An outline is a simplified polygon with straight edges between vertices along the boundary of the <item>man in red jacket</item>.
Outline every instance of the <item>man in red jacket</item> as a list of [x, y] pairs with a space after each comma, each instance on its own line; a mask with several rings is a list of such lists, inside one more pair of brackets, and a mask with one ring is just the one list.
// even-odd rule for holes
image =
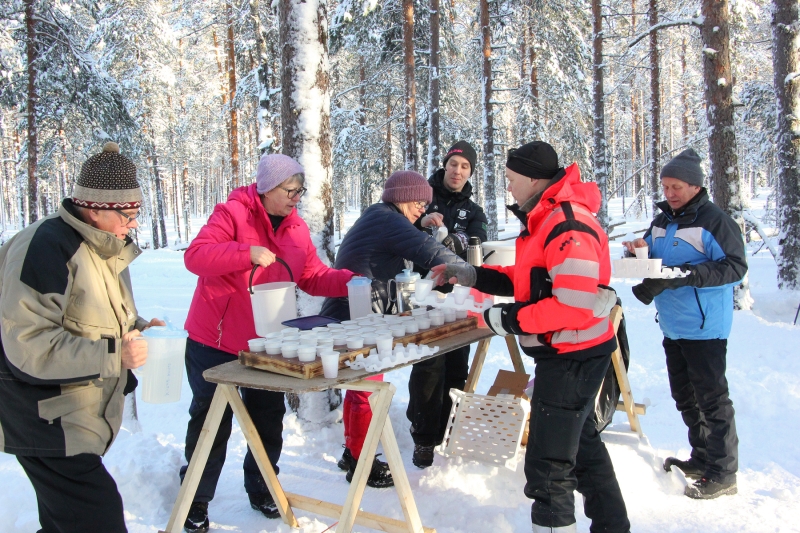
[[525, 460], [526, 496], [534, 500], [531, 512], [534, 533], [573, 533], [577, 530], [574, 514], [574, 490], [584, 495], [584, 512], [592, 521], [591, 531], [610, 533], [629, 533], [630, 524], [611, 460], [592, 419], [593, 402], [608, 368], [617, 341], [608, 315], [617, 298], [608, 286], [611, 272], [607, 237], [594, 216], [600, 205], [600, 193], [595, 183], [582, 183], [577, 163], [562, 169], [552, 146], [537, 140], [509, 152], [506, 168], [508, 188], [517, 203], [508, 207], [521, 221], [524, 228], [516, 242], [516, 264], [510, 267], [473, 267], [469, 265], [444, 265], [433, 268], [439, 279], [476, 287], [481, 292], [514, 297], [516, 303], [496, 305], [485, 312], [486, 324], [499, 335], [517, 334], [523, 351], [535, 360], [534, 388], [531, 403], [530, 431]]

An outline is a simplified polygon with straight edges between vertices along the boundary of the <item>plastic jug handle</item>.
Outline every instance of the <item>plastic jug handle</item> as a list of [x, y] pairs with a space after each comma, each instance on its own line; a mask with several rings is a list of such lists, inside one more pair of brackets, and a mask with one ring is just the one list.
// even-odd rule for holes
[[[253, 289], [253, 279], [256, 272], [260, 265], [257, 264], [253, 266], [249, 279], [248, 287], [250, 294], [254, 294]], [[293, 274], [289, 266], [282, 258], [276, 257], [276, 262], [278, 262], [284, 266], [289, 274], [291, 282], [294, 282]]]

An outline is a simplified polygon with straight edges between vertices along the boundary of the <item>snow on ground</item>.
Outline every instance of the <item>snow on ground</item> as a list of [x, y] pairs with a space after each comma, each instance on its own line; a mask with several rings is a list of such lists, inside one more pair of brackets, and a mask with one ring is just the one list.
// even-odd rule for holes
[[[800, 532], [800, 430], [796, 424], [800, 410], [800, 327], [792, 325], [800, 293], [777, 290], [775, 262], [765, 249], [752, 256], [757, 246], [749, 246], [750, 284], [755, 303], [753, 310], [736, 312], [729, 345], [728, 374], [740, 442], [739, 495], [704, 502], [687, 499], [682, 493], [686, 482], [681, 473], [663, 473], [660, 465], [666, 456], [686, 457], [689, 452], [685, 428], [670, 396], [654, 306], [642, 306], [631, 294], [632, 280], [612, 280], [624, 303], [632, 354], [629, 376], [636, 401], [647, 404], [647, 414], [641, 418], [646, 438], [641, 442], [630, 430], [625, 413], [616, 413], [613, 424], [602, 434], [614, 462], [634, 532]], [[521, 459], [516, 471], [437, 455], [433, 467], [421, 471], [411, 464], [412, 444], [405, 415], [409, 369], [401, 369], [386, 376], [398, 387], [390, 414], [423, 523], [441, 533], [472, 532], [513, 532], [530, 530], [530, 503], [521, 492], [525, 482]], [[190, 391], [184, 377], [181, 402], [156, 406], [139, 401], [140, 433], [124, 428], [104, 460], [117, 482], [125, 504], [127, 525], [132, 533], [157, 531], [165, 526], [178, 491], [178, 470], [182, 463]], [[286, 490], [343, 504], [349, 485], [335, 464], [342, 452], [343, 430], [340, 422], [327, 427], [299, 421], [293, 413], [285, 417], [280, 479]], [[186, 318], [196, 279], [184, 269], [182, 251], [149, 250], [131, 266], [137, 303], [143, 317], [167, 316], [178, 325]], [[240, 429], [234, 425], [226, 463], [210, 512], [212, 531], [288, 533], [291, 529], [279, 520], [268, 520], [250, 508], [242, 484], [241, 464], [247, 448]], [[3, 481], [0, 502], [0, 532], [27, 533], [39, 528], [34, 490], [13, 456], [0, 455], [0, 477]], [[394, 489], [366, 489], [362, 509], [403, 519]], [[492, 341], [477, 392], [486, 392], [498, 369], [512, 369], [503, 340]], [[323, 533], [335, 520], [297, 511], [301, 533]], [[590, 523], [578, 510], [578, 532], [587, 533]], [[612, 203], [611, 216], [621, 216], [621, 205]], [[621, 254], [621, 244], [611, 243], [612, 257]], [[627, 227], [640, 229], [644, 221], [630, 221]], [[504, 230], [504, 236], [514, 233], [514, 220]], [[528, 371], [533, 372], [532, 359], [525, 360]], [[358, 214], [348, 214], [348, 227]], [[358, 525], [353, 531], [371, 531]], [[629, 231], [624, 225], [613, 233]]]

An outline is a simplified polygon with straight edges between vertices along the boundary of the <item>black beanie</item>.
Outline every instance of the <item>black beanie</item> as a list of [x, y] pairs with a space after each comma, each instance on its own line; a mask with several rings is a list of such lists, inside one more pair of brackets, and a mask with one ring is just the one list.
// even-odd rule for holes
[[541, 141], [533, 141], [522, 146], [516, 149], [509, 150], [506, 166], [507, 168], [524, 176], [534, 179], [552, 179], [561, 168], [558, 162], [558, 157], [552, 146], [545, 142]]
[[700, 165], [701, 159], [694, 149], [688, 148], [668, 162], [662, 169], [660, 174], [660, 178], [668, 177], [678, 179], [692, 185], [703, 188], [704, 174]]
[[477, 161], [477, 155], [475, 149], [466, 141], [461, 140], [455, 143], [448, 151], [443, 160], [442, 167], [446, 166], [447, 162], [451, 156], [456, 155], [463, 157], [470, 163], [470, 177], [475, 169]]

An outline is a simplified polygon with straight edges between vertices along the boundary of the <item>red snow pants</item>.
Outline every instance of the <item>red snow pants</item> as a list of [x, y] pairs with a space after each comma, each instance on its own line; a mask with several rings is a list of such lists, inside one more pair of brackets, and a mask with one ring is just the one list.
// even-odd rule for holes
[[[345, 441], [345, 445], [350, 451], [355, 460], [359, 458], [367, 433], [372, 417], [371, 408], [369, 402], [370, 392], [364, 391], [346, 390], [343, 406], [343, 417]], [[365, 378], [366, 380], [383, 381], [383, 375], [379, 375]]]

